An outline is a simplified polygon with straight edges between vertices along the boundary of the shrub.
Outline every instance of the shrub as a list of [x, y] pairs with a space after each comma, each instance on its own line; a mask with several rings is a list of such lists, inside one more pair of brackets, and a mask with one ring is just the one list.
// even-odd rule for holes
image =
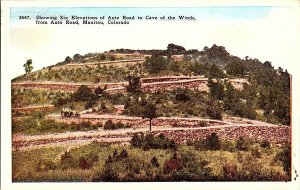
[[110, 165], [106, 165], [103, 170], [103, 171], [98, 174], [98, 176], [97, 176], [92, 180], [95, 181], [108, 181], [106, 182], [113, 181], [117, 181], [119, 177], [118, 173], [114, 171]]
[[59, 107], [68, 103], [69, 101], [70, 103], [70, 99], [69, 98], [65, 98], [59, 97], [57, 99], [52, 102], [53, 103], [55, 107]]
[[264, 148], [270, 148], [270, 142], [268, 140], [264, 139], [260, 144], [261, 147]]
[[112, 157], [113, 156], [109, 155], [105, 162], [107, 164], [114, 162], [113, 161]]
[[103, 89], [99, 87], [97, 87], [94, 91], [94, 92], [98, 97], [102, 95], [104, 93], [104, 89]]
[[104, 129], [115, 129], [115, 126], [111, 120], [107, 120], [104, 125]]
[[220, 143], [218, 135], [216, 133], [212, 133], [211, 135], [206, 138], [207, 146], [208, 149], [211, 150], [219, 150], [220, 148]]
[[118, 158], [122, 158], [121, 159], [129, 157], [128, 156], [128, 152], [124, 149], [123, 148], [118, 157]]
[[227, 140], [225, 140], [221, 142], [220, 149], [224, 151], [226, 151], [233, 152], [235, 149], [234, 144], [231, 142]]
[[93, 125], [96, 127], [93, 127], [97, 129], [98, 128], [102, 128], [103, 126], [104, 125], [100, 122], [97, 123]]
[[199, 126], [201, 127], [205, 127], [207, 124], [207, 122], [205, 121], [200, 121]]
[[213, 134], [208, 135], [205, 140], [200, 140], [196, 142], [195, 143], [195, 148], [199, 150], [219, 150], [220, 148], [220, 143], [218, 135], [215, 133], [211, 133]]
[[287, 175], [290, 176], [291, 174], [291, 148], [290, 144], [283, 146], [283, 150], [276, 155], [275, 159], [281, 161], [283, 166], [283, 168]]
[[128, 86], [126, 86], [126, 91], [130, 93], [137, 94], [135, 93], [140, 93], [141, 91], [141, 81], [140, 77], [127, 76], [129, 77], [127, 77], [128, 82]]
[[56, 168], [56, 166], [54, 162], [53, 161], [45, 160], [40, 160], [35, 167], [35, 171], [40, 172], [52, 170], [55, 170]]
[[117, 122], [115, 125], [116, 130], [117, 129], [124, 128], [128, 128], [128, 126], [120, 122]]
[[182, 169], [183, 168], [183, 164], [181, 160], [176, 158], [177, 159], [173, 159], [173, 158], [169, 160], [164, 163], [164, 165], [163, 170], [164, 174], [168, 174], [172, 172], [172, 171], [176, 171], [176, 170], [178, 171]]
[[114, 149], [113, 156], [111, 157], [116, 158], [118, 156], [118, 152], [117, 149]]
[[89, 121], [84, 121], [80, 123], [81, 128], [84, 129], [89, 129], [93, 128], [93, 126], [91, 122]]
[[152, 166], [157, 167], [159, 167], [159, 163], [156, 157], [154, 157], [156, 156], [152, 157], [151, 161], [150, 161], [152, 165]]
[[222, 167], [223, 175], [224, 179], [227, 180], [237, 180], [238, 176], [237, 166], [234, 164], [226, 164]]
[[88, 160], [84, 157], [80, 157], [79, 160], [79, 167], [82, 169], [88, 169], [92, 167], [90, 166], [92, 166], [90, 162], [88, 162]]
[[137, 134], [134, 134], [131, 140], [131, 145], [134, 147], [139, 147], [143, 149], [144, 150], [149, 150], [150, 148], [157, 149], [167, 149], [169, 148], [176, 149], [176, 143], [172, 140], [167, 139], [163, 134], [158, 135], [160, 136], [155, 136], [152, 134], [148, 134], [144, 135], [135, 133]]
[[256, 146], [252, 148], [251, 151], [251, 155], [256, 158], [261, 158], [262, 155], [258, 147]]
[[39, 119], [45, 118], [44, 117], [45, 114], [43, 112], [37, 111], [35, 112], [34, 112], [30, 115], [32, 115], [32, 118]]
[[75, 101], [86, 101], [91, 99], [92, 96], [93, 98], [93, 93], [87, 86], [83, 85], [81, 85], [78, 89], [73, 95]]
[[82, 169], [90, 169], [93, 165], [94, 163], [98, 161], [99, 158], [97, 152], [91, 152], [88, 154], [80, 157], [78, 161], [78, 166]]
[[222, 114], [221, 109], [215, 106], [214, 107], [208, 106], [206, 109], [206, 115], [213, 119], [221, 120], [222, 118]]
[[239, 138], [236, 143], [236, 146], [237, 150], [248, 151], [250, 144], [250, 142], [242, 137], [239, 137]]
[[203, 151], [207, 150], [206, 141], [204, 138], [203, 140], [199, 140], [194, 143], [195, 148], [198, 150], [202, 150]]
[[105, 131], [107, 129], [113, 129], [111, 130], [125, 128], [130, 128], [130, 125], [124, 124], [120, 122], [118, 122], [115, 124], [110, 120], [109, 120], [105, 122], [104, 127]]
[[77, 166], [77, 164], [76, 160], [72, 157], [70, 152], [66, 152], [62, 155], [61, 156], [60, 165], [62, 169], [64, 169], [73, 168]]
[[105, 54], [101, 54], [100, 58], [101, 60], [105, 60], [106, 59], [106, 55]]
[[133, 147], [140, 147], [140, 143], [141, 137], [137, 134], [139, 133], [134, 133], [132, 138], [130, 142]]
[[111, 56], [109, 57], [110, 61], [115, 61], [116, 60], [115, 56]]
[[179, 93], [175, 95], [176, 102], [177, 101], [181, 101], [185, 102], [189, 100], [190, 100], [190, 98], [188, 94], [183, 92], [181, 93]]
[[93, 100], [92, 99], [88, 100], [88, 101], [85, 105], [85, 109], [87, 109], [92, 108], [95, 104], [96, 102]]

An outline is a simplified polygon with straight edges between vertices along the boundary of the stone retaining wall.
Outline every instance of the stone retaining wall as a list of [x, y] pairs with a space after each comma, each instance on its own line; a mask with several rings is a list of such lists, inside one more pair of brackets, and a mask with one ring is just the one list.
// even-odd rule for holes
[[143, 78], [141, 79], [142, 83], [151, 83], [158, 82], [173, 81], [184, 80], [195, 79], [200, 78], [204, 78], [204, 76], [164, 76], [162, 77], [153, 77]]
[[166, 137], [171, 139], [178, 143], [182, 143], [190, 141], [192, 142], [197, 140], [204, 139], [212, 133], [217, 133], [220, 139], [225, 140], [235, 140], [241, 137], [247, 138], [251, 140], [259, 142], [266, 139], [270, 142], [280, 144], [291, 141], [291, 128], [284, 126], [233, 126], [229, 127], [211, 128], [206, 128], [191, 130], [183, 130], [171, 131], [173, 130], [165, 131], [153, 131], [152, 134], [164, 134]]
[[209, 80], [205, 78], [203, 79], [193, 79], [176, 81], [168, 82], [163, 82], [147, 83], [143, 83], [142, 86], [143, 91], [148, 92], [154, 92], [160, 90], [172, 90], [180, 88], [187, 88], [193, 90], [197, 90], [207, 92], [209, 91], [209, 87], [207, 85], [208, 81]]

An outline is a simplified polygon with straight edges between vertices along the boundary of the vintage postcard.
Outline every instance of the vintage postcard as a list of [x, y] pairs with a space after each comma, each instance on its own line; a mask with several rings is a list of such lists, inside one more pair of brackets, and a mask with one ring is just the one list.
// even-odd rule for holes
[[299, 1], [275, 1], [271, 3], [244, 4], [212, 2], [181, 2], [175, 1], [167, 3], [133, 2], [83, 2], [3, 1], [1, 11], [1, 55], [1, 177], [1, 188], [6, 189], [80, 189], [84, 188], [135, 189], [197, 189], [201, 188], [218, 189], [299, 189], [299, 97], [299, 62], [300, 38]]

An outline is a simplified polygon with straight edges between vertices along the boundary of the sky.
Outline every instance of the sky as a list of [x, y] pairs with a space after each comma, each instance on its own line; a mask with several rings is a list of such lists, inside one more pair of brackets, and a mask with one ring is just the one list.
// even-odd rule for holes
[[[172, 43], [183, 46], [187, 49], [195, 49], [202, 50], [204, 46], [210, 47], [214, 44], [224, 46], [229, 53], [243, 58], [247, 56], [258, 59], [263, 62], [270, 61], [276, 68], [280, 66], [292, 73], [293, 65], [288, 61], [288, 57], [297, 51], [296, 37], [298, 33], [295, 29], [294, 14], [291, 7], [250, 6], [228, 7], [186, 7], [182, 8], [166, 7], [104, 7], [80, 7], [66, 8], [62, 7], [42, 8], [10, 8], [10, 63], [16, 68], [10, 73], [11, 79], [24, 73], [23, 65], [27, 59], [32, 59], [34, 70], [40, 69], [64, 60], [66, 56], [72, 56], [77, 53], [82, 54], [107, 51], [111, 49], [123, 48], [138, 49], [166, 49], [168, 44]], [[148, 21], [144, 19], [140, 21], [131, 21], [129, 25], [35, 25], [35, 15], [48, 16], [69, 16], [73, 15], [80, 16], [121, 16], [152, 16], [175, 16], [183, 15], [196, 17], [196, 21]], [[30, 15], [30, 20], [20, 20], [19, 15]]]

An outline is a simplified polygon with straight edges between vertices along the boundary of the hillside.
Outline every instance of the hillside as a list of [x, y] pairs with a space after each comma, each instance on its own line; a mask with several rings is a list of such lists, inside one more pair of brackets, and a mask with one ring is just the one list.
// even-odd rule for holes
[[290, 145], [291, 139], [290, 114], [290, 74], [281, 68], [275, 69], [270, 62], [261, 63], [258, 59], [242, 58], [231, 55], [224, 47], [215, 45], [200, 50], [187, 50], [181, 46], [169, 44], [166, 50], [142, 50], [118, 49], [100, 53], [91, 53], [84, 55], [67, 56], [63, 61], [38, 71], [30, 72], [35, 61], [28, 60], [27, 73], [12, 80], [12, 121], [13, 181], [142, 181], [290, 181], [291, 169]]
[[[290, 95], [290, 84], [289, 73], [281, 68], [275, 69], [270, 62], [261, 63], [258, 59], [251, 59], [247, 57], [243, 59], [237, 57], [229, 54], [224, 47], [215, 45], [210, 48], [206, 47], [201, 51], [195, 50], [187, 50], [181, 46], [169, 44], [166, 50], [138, 50], [122, 49], [112, 50], [102, 53], [92, 53], [84, 55], [75, 54], [71, 59], [68, 55], [64, 61], [40, 70], [18, 77], [12, 80], [13, 86], [20, 87], [27, 87], [31, 86], [32, 89], [64, 89], [73, 92], [77, 90], [80, 85], [88, 85], [94, 90], [99, 87], [111, 92], [124, 92], [127, 84], [128, 86], [128, 77], [133, 76], [141, 78], [141, 85], [145, 92], [151, 92], [164, 89], [175, 90], [181, 86], [186, 88], [199, 90], [203, 92], [209, 92], [224, 111], [231, 114], [254, 119], [254, 118], [274, 123], [278, 123], [289, 125], [290, 121], [289, 117], [290, 103], [289, 99]], [[234, 89], [229, 88], [226, 81], [233, 85]], [[153, 78], [152, 82], [146, 79], [150, 77]], [[214, 82], [210, 81], [214, 78]], [[71, 87], [72, 83], [75, 87]]]

